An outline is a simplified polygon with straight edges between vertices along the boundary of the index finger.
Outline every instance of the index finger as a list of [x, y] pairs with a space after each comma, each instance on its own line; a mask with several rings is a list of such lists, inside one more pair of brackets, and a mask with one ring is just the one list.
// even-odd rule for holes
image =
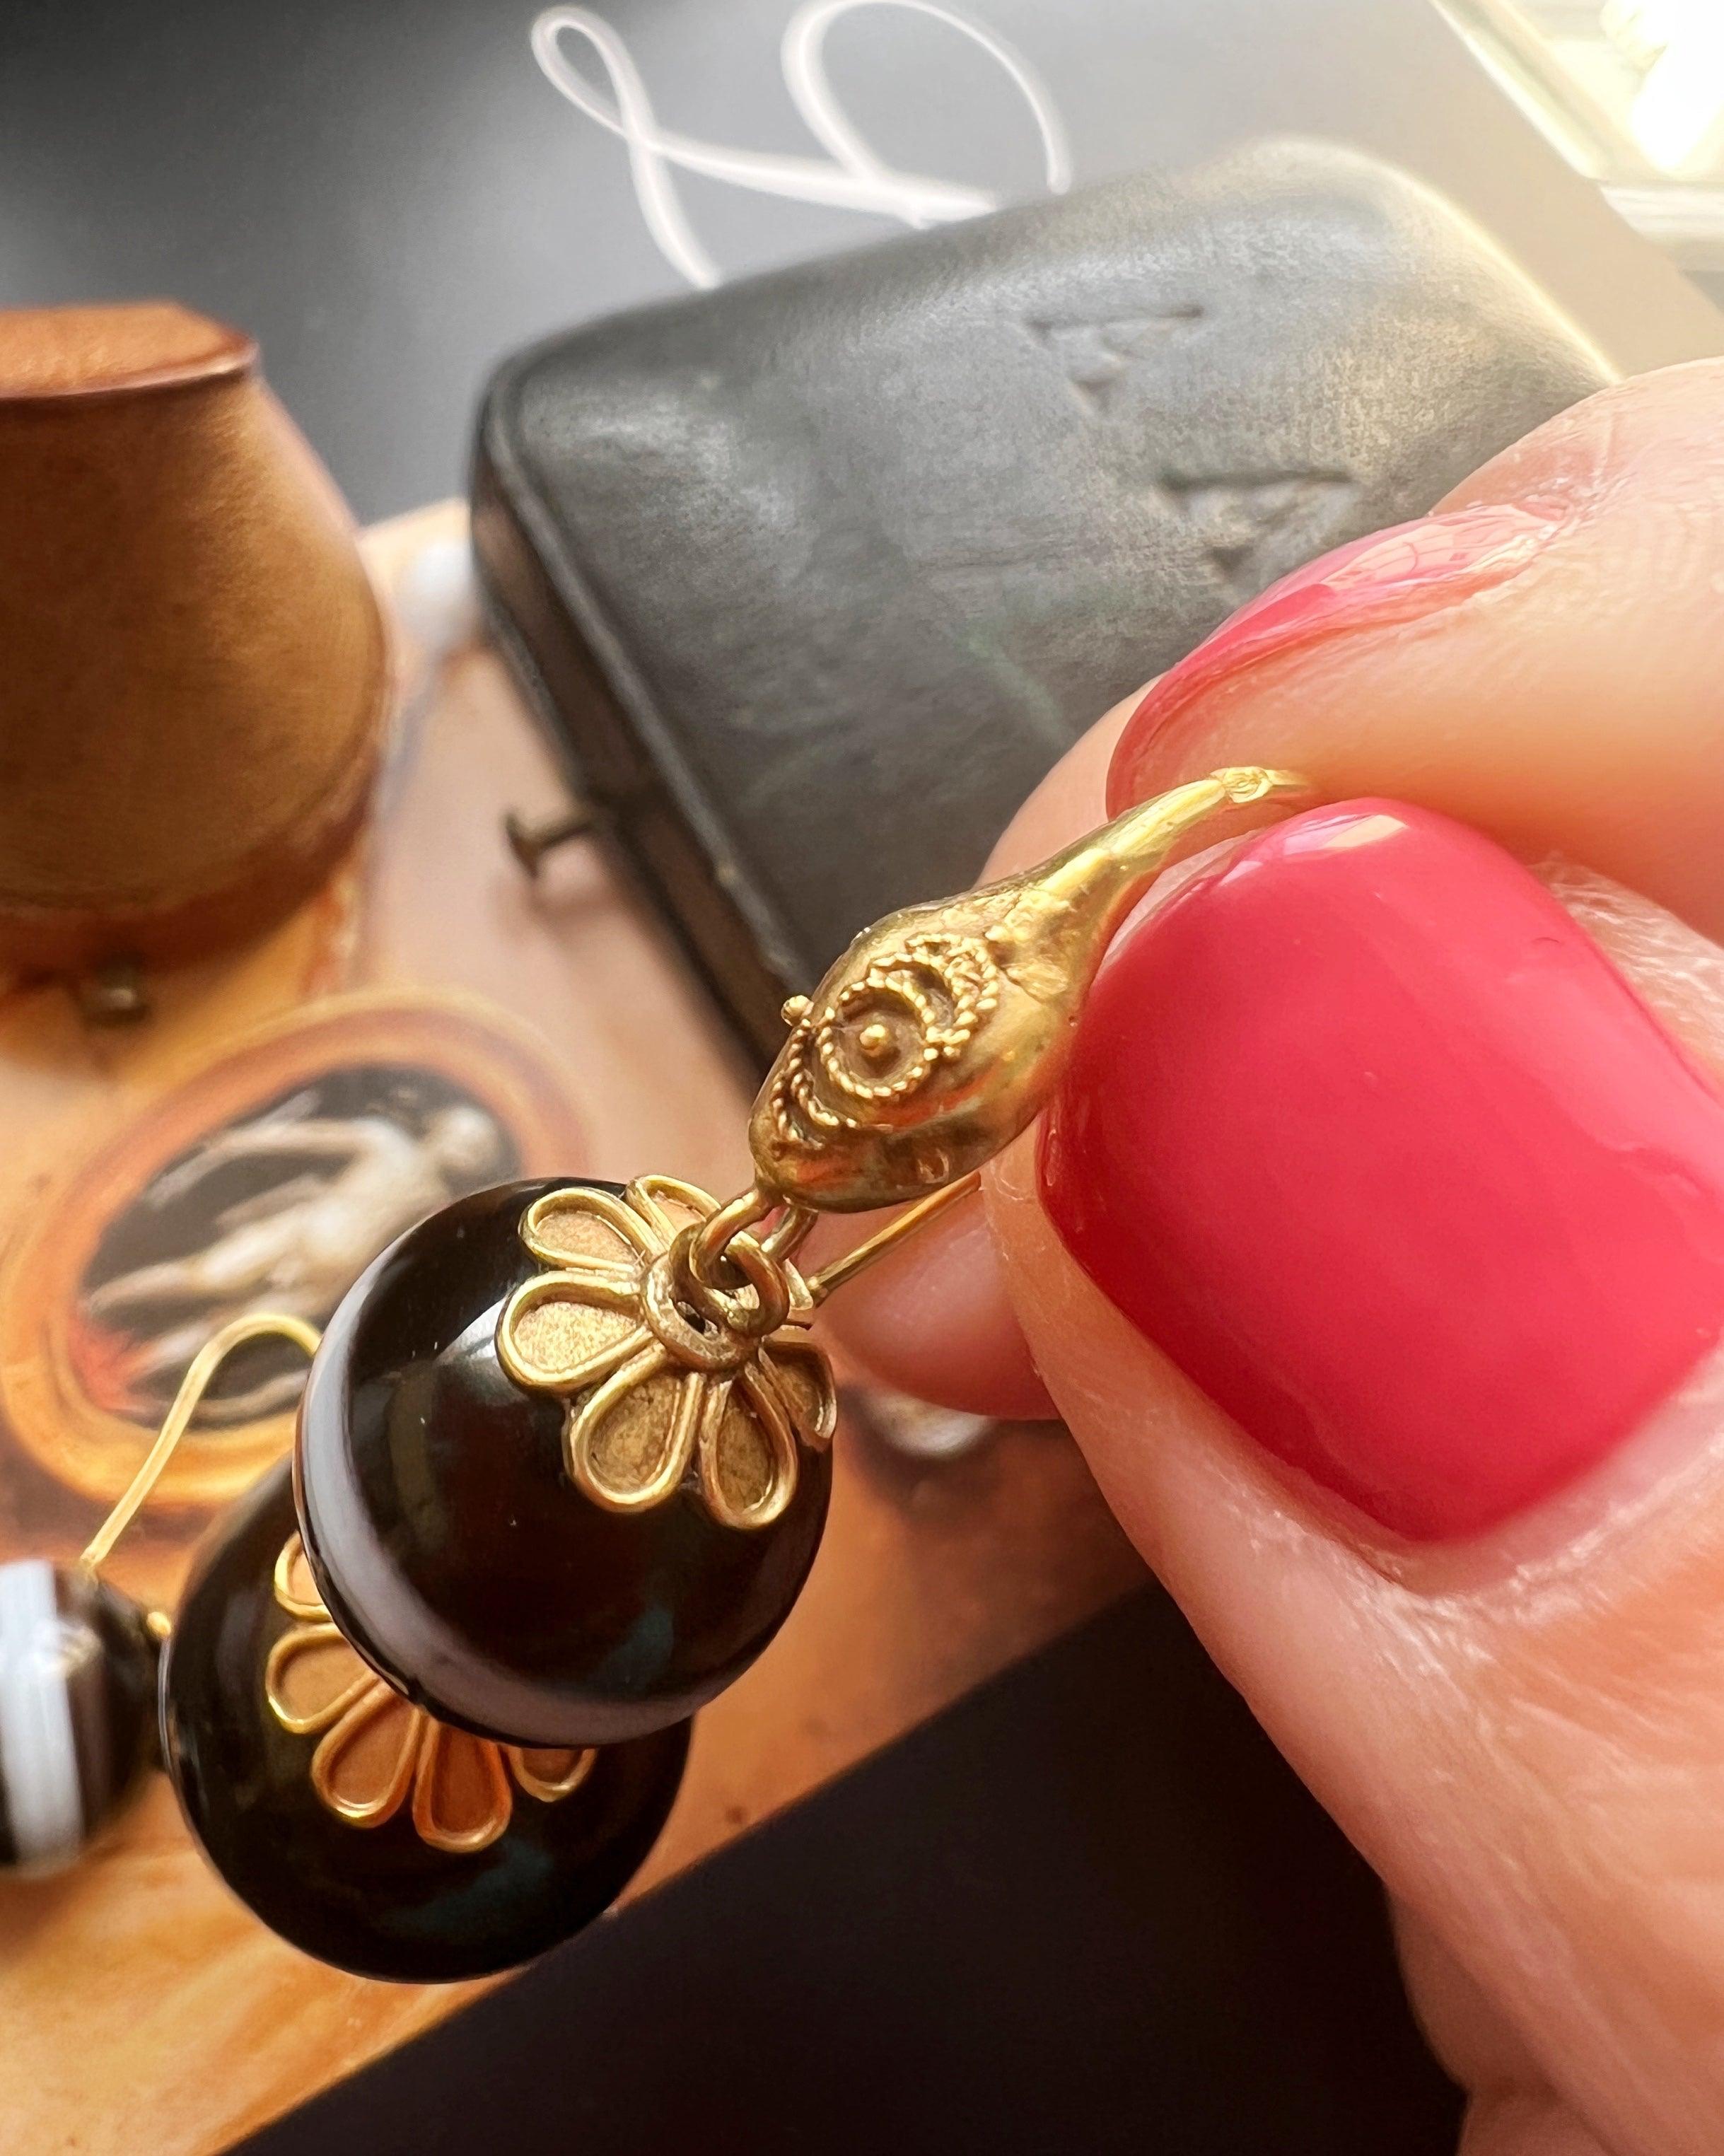
[[[991, 871], [1038, 860], [1119, 808], [1219, 764], [1264, 762], [1306, 769], [1329, 798], [1387, 793], [1471, 821], [1528, 858], [1560, 851], [1647, 894], [1715, 936], [1724, 932], [1724, 362], [1702, 362], [1618, 385], [1562, 414], [1484, 467], [1429, 518], [1322, 557], [1245, 607], [1185, 661], [1103, 718], [1046, 780], [1000, 842]], [[1040, 1389], [993, 1267], [978, 1279], [972, 1223], [932, 1229], [910, 1274], [889, 1263], [833, 1306], [837, 1327], [858, 1359], [887, 1382], [986, 1412], [1029, 1412]]]

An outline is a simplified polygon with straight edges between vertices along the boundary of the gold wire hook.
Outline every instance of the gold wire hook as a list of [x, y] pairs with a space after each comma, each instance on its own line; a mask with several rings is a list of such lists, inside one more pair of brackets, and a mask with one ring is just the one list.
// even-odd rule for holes
[[300, 1348], [308, 1357], [315, 1356], [321, 1339], [317, 1329], [301, 1319], [283, 1314], [259, 1313], [234, 1319], [215, 1332], [198, 1352], [188, 1368], [156, 1439], [132, 1481], [81, 1554], [80, 1564], [94, 1571], [106, 1558], [147, 1499], [190, 1423], [218, 1368], [232, 1351], [251, 1338], [280, 1336]]
[[951, 1209], [981, 1188], [981, 1172], [974, 1169], [962, 1178], [895, 1214], [884, 1226], [831, 1263], [805, 1276], [813, 1302], [818, 1306], [835, 1290], [875, 1263], [937, 1216]]

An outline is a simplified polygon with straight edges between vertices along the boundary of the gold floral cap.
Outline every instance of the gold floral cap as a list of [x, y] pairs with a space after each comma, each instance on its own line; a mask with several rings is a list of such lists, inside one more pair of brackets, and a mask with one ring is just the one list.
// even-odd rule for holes
[[636, 1512], [666, 1501], [695, 1466], [702, 1497], [713, 1518], [729, 1528], [760, 1529], [778, 1517], [792, 1501], [798, 1476], [798, 1444], [821, 1450], [830, 1442], [836, 1418], [835, 1393], [827, 1358], [804, 1336], [814, 1310], [805, 1281], [789, 1263], [780, 1266], [789, 1303], [784, 1323], [763, 1337], [704, 1325], [678, 1305], [667, 1284], [671, 1250], [683, 1231], [706, 1222], [719, 1209], [711, 1195], [672, 1178], [639, 1178], [622, 1194], [575, 1184], [540, 1197], [522, 1216], [521, 1240], [547, 1269], [516, 1289], [498, 1324], [498, 1357], [517, 1383], [567, 1397], [564, 1458], [572, 1480], [592, 1502], [613, 1512]]
[[557, 1803], [579, 1788], [593, 1770], [594, 1751], [503, 1745], [441, 1722], [403, 1697], [370, 1668], [329, 1619], [296, 1532], [284, 1545], [273, 1573], [275, 1600], [295, 1621], [275, 1642], [265, 1662], [264, 1686], [269, 1707], [280, 1725], [293, 1734], [320, 1737], [309, 1765], [311, 1786], [324, 1808], [355, 1827], [381, 1827], [409, 1804], [412, 1823], [422, 1841], [447, 1854], [470, 1854], [487, 1848], [505, 1833], [513, 1815], [516, 1788], [541, 1803]]

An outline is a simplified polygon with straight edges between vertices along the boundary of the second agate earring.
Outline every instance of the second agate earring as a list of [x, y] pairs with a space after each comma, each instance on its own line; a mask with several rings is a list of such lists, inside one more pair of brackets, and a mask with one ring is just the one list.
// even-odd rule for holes
[[373, 1673], [328, 1620], [300, 1553], [289, 1461], [269, 1475], [227, 1520], [198, 1563], [177, 1616], [143, 1609], [101, 1578], [100, 1568], [151, 1491], [224, 1358], [249, 1339], [277, 1335], [314, 1354], [318, 1335], [299, 1319], [260, 1314], [226, 1325], [198, 1352], [135, 1480], [75, 1564], [25, 1557], [0, 1566], [0, 1866], [35, 1876], [71, 1864], [119, 1815], [156, 1763], [167, 1768], [187, 1821], [216, 1869], [257, 1916], [304, 1951], [358, 1974], [426, 1981], [480, 1976], [512, 1966], [570, 1936], [608, 1906], [649, 1854], [677, 1793], [688, 1743], [685, 1723], [618, 1747], [501, 1745], [438, 1722]]
[[[244, 1498], [198, 1561], [162, 1653], [161, 1752], [188, 1824], [217, 1871], [260, 1919], [308, 1953], [357, 1974], [426, 1982], [473, 1978], [511, 1968], [572, 1936], [611, 1904], [650, 1851], [675, 1799], [687, 1752], [686, 1723], [607, 1748], [499, 1742], [434, 1718], [377, 1675], [331, 1622], [301, 1548], [290, 1462], [283, 1462]], [[317, 1337], [294, 1320], [244, 1320], [212, 1342], [201, 1383], [188, 1382], [174, 1411], [184, 1423], [222, 1353], [258, 1332], [279, 1331], [315, 1353]]]

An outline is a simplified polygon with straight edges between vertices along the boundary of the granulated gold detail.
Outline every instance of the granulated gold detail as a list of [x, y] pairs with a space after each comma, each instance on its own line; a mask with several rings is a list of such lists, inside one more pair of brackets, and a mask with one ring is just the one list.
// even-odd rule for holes
[[517, 1788], [537, 1802], [554, 1803], [577, 1789], [593, 1769], [594, 1751], [505, 1746], [442, 1723], [398, 1693], [367, 1666], [329, 1619], [296, 1532], [282, 1548], [273, 1573], [276, 1601], [295, 1621], [276, 1640], [265, 1662], [264, 1691], [269, 1711], [285, 1731], [320, 1739], [310, 1758], [309, 1779], [321, 1804], [355, 1826], [382, 1826], [408, 1806], [414, 1830], [427, 1845], [449, 1854], [473, 1853], [490, 1846], [508, 1830]]
[[804, 1015], [798, 1028], [805, 1036], [800, 1052], [779, 1059], [779, 1094], [773, 1108], [783, 1129], [800, 1131], [808, 1143], [818, 1143], [821, 1132], [860, 1129], [877, 1104], [905, 1102], [923, 1088], [939, 1065], [958, 1059], [998, 1001], [1000, 974], [984, 943], [967, 937], [916, 935], [881, 956], [838, 988], [824, 1016]]
[[915, 1199], [972, 1173], [1029, 1125], [1058, 1083], [1080, 1004], [1111, 935], [1135, 898], [1184, 839], [1215, 814], [1306, 790], [1295, 774], [1250, 767], [1224, 770], [1139, 806], [1034, 870], [949, 900], [902, 910], [862, 934], [809, 998], [793, 998], [784, 1010], [792, 1029], [756, 1105], [750, 1128], [759, 1191], [770, 1206], [841, 1211], [867, 1210]]

